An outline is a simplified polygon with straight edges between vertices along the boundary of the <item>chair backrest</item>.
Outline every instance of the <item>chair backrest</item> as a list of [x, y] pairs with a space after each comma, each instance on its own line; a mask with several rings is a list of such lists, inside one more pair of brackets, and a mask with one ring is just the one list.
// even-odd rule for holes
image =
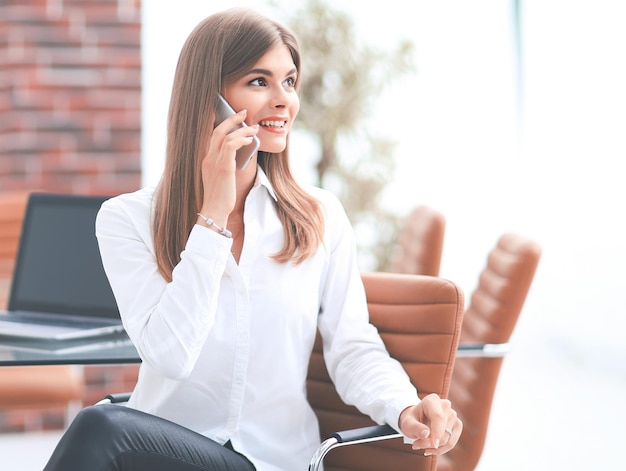
[[73, 402], [79, 407], [82, 403], [83, 396], [85, 392], [85, 384], [81, 368], [70, 365], [45, 365], [43, 366], [13, 366], [0, 370], [0, 410], [26, 409], [30, 410], [41, 409], [60, 409], [63, 419], [68, 419], [65, 412], [74, 412], [65, 410], [68, 407], [73, 407]]
[[17, 191], [13, 192], [6, 192], [0, 193], [0, 279], [7, 280], [11, 278], [16, 257], [21, 230], [29, 193], [26, 191]]
[[[463, 293], [454, 283], [440, 278], [418, 275], [383, 273], [365, 273], [363, 276], [370, 314], [370, 321], [377, 327], [390, 354], [401, 362], [422, 397], [434, 391], [446, 398], [448, 390], [458, 343], [464, 306]], [[436, 464], [435, 458], [421, 456], [397, 439], [340, 448], [331, 452], [324, 460], [325, 471], [351, 471], [396, 470], [406, 469], [434, 471]], [[338, 396], [326, 370], [322, 354], [321, 343], [318, 337], [311, 360], [307, 384], [309, 401], [316, 412], [320, 423], [322, 440], [328, 437], [332, 432], [373, 425], [372, 421], [353, 407], [345, 405]]]
[[[541, 253], [540, 247], [533, 241], [516, 234], [504, 234], [488, 255], [486, 266], [481, 272], [478, 285], [471, 295], [470, 304], [465, 312], [461, 336], [461, 344], [502, 344], [508, 342], [517, 322], [536, 270]], [[483, 451], [494, 392], [502, 363], [503, 357], [458, 357], [456, 360], [449, 397], [464, 424], [464, 429], [458, 444], [453, 450], [439, 458], [438, 471], [474, 471]]]
[[406, 218], [399, 232], [397, 241], [394, 247], [391, 258], [390, 271], [396, 273], [406, 273], [439, 276], [445, 229], [445, 218], [441, 213], [432, 208], [423, 205], [415, 208]]

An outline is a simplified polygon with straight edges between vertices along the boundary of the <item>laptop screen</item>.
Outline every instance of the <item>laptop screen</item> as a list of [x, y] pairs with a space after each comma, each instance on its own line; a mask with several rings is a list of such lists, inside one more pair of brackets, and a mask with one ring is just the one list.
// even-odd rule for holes
[[28, 202], [13, 279], [8, 310], [21, 310], [96, 317], [119, 318], [117, 306], [102, 265], [95, 232], [95, 219], [100, 206], [109, 197], [32, 193]]

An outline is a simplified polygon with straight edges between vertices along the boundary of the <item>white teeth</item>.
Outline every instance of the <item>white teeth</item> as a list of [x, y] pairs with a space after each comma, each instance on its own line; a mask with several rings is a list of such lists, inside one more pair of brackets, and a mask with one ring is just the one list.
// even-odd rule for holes
[[262, 121], [261, 120], [260, 125], [266, 127], [272, 127], [281, 128], [285, 126], [286, 122], [284, 121]]

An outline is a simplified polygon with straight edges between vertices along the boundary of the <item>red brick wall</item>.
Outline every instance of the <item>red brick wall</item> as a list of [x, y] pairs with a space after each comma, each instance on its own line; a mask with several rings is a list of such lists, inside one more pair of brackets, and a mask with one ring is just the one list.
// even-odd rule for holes
[[[25, 189], [88, 194], [117, 194], [139, 188], [141, 183], [140, 150], [141, 55], [140, 50], [140, 0], [0, 0], [0, 191]], [[86, 388], [84, 403], [91, 404], [107, 393], [131, 390], [136, 380], [137, 365], [89, 366], [84, 368]], [[0, 432], [63, 427], [64, 410], [0, 410]]]
[[140, 0], [2, 0], [0, 8], [0, 190], [19, 189], [39, 189], [62, 192], [115, 194], [140, 187], [140, 84], [141, 70], [140, 37]]

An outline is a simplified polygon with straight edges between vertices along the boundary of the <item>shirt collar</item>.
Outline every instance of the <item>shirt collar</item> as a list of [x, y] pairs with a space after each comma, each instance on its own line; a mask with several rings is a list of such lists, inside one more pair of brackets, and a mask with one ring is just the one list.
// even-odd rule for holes
[[261, 167], [257, 165], [257, 174], [255, 182], [254, 187], [260, 186], [260, 185], [265, 187], [272, 198], [277, 202], [278, 200], [272, 185], [267, 176]]

